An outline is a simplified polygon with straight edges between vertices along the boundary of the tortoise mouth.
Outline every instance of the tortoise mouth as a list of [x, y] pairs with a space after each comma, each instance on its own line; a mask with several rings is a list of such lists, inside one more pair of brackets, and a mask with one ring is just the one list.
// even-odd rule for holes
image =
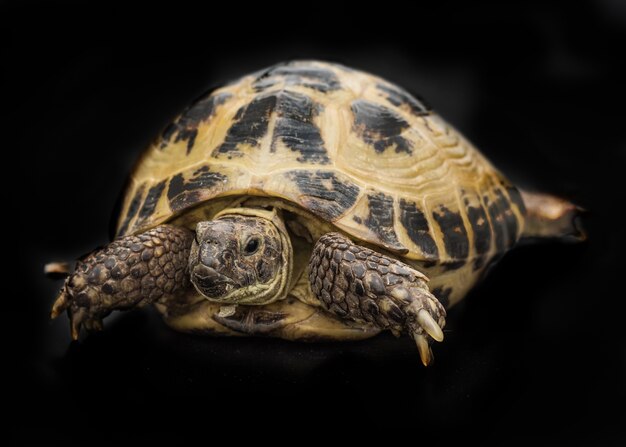
[[218, 272], [214, 269], [201, 264], [199, 264], [193, 268], [191, 276], [191, 281], [199, 292], [206, 297], [216, 299], [222, 297], [236, 288], [237, 284], [230, 277]]

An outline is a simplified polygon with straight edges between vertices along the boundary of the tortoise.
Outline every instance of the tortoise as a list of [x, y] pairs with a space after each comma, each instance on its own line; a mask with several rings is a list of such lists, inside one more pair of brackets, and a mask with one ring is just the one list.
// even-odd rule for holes
[[463, 136], [431, 110], [422, 99], [381, 78], [337, 64], [314, 61], [294, 61], [273, 66], [216, 89], [194, 102], [164, 130], [140, 157], [130, 177], [116, 228], [115, 240], [78, 260], [74, 271], [68, 275], [51, 312], [52, 319], [67, 310], [73, 340], [79, 338], [81, 330], [102, 330], [102, 319], [113, 311], [154, 305], [171, 328], [188, 333], [218, 335], [262, 335], [294, 340], [359, 340], [390, 330], [396, 337], [406, 333], [414, 339], [425, 366], [432, 361], [431, 341], [443, 341], [446, 310], [455, 305], [498, 259], [522, 238], [582, 236], [574, 221], [576, 206], [552, 196], [520, 191]]

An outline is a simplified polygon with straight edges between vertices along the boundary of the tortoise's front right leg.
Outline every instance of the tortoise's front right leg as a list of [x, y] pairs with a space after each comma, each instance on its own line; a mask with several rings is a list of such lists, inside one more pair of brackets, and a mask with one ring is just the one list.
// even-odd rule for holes
[[189, 287], [188, 262], [191, 245], [194, 237], [192, 232], [186, 229], [169, 225], [162, 225], [136, 236], [128, 236], [114, 241], [103, 248], [96, 250], [78, 261], [74, 273], [69, 276], [52, 308], [51, 317], [55, 318], [66, 309], [70, 318], [71, 334], [74, 340], [78, 339], [82, 327], [88, 330], [102, 330], [102, 319], [115, 310], [125, 310], [168, 299], [180, 293]]

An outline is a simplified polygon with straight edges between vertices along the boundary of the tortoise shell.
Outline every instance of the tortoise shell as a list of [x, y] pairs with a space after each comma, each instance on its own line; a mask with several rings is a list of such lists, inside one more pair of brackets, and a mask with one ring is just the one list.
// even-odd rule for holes
[[278, 65], [242, 78], [199, 99], [182, 113], [143, 154], [132, 173], [117, 226], [117, 236], [138, 233], [173, 219], [208, 201], [227, 196], [260, 196], [280, 198], [301, 207], [351, 236], [414, 260], [453, 265], [473, 261], [479, 263], [505, 251], [517, 241], [523, 229], [524, 209], [519, 193], [466, 139], [438, 116], [421, 100], [381, 78], [334, 64], [310, 61], [297, 61]]

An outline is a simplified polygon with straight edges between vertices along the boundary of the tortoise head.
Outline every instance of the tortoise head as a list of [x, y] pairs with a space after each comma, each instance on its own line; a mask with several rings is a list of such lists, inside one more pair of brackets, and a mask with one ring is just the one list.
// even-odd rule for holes
[[227, 304], [239, 304], [258, 305], [267, 304], [285, 297], [291, 279], [292, 263], [292, 249], [289, 236], [282, 221], [275, 211], [238, 208], [221, 211], [214, 220], [199, 222], [196, 227], [196, 237], [192, 245], [189, 261], [189, 268], [191, 280], [197, 291], [209, 300]]

